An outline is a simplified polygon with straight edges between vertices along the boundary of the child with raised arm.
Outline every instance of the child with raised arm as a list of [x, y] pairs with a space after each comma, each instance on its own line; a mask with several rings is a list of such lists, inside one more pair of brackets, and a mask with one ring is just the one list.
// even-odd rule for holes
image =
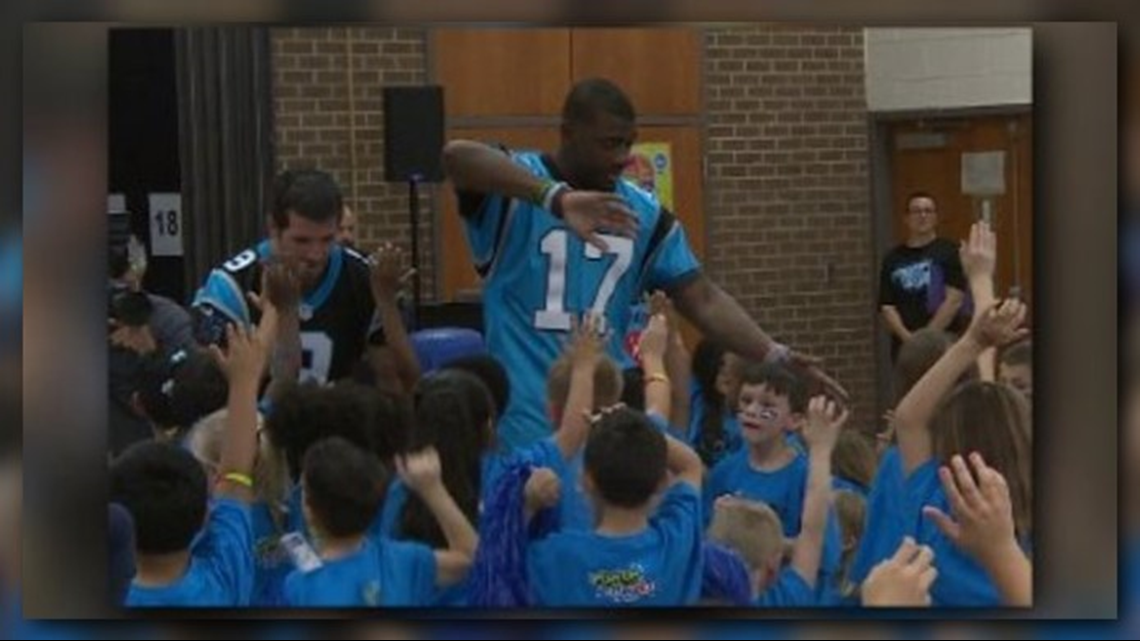
[[306, 607], [422, 606], [430, 605], [437, 589], [454, 585], [465, 579], [478, 543], [478, 535], [443, 486], [438, 455], [430, 448], [397, 460], [400, 477], [432, 510], [447, 540], [448, 548], [433, 550], [422, 543], [394, 541], [367, 535], [383, 497], [386, 473], [377, 457], [339, 438], [330, 438], [311, 447], [306, 454], [302, 480], [304, 509], [317, 543], [317, 555], [304, 560], [285, 580], [284, 599], [287, 605]]
[[831, 459], [839, 433], [849, 414], [823, 396], [811, 399], [803, 432], [809, 448], [809, 459], [799, 534], [792, 545], [791, 563], [784, 567], [784, 529], [776, 512], [766, 504], [730, 495], [718, 497], [713, 508], [714, 512], [708, 534], [710, 539], [738, 551], [749, 566], [755, 603], [759, 607], [791, 607], [815, 605], [818, 601], [817, 586], [819, 582], [824, 540], [832, 494]]
[[[113, 465], [111, 473], [111, 497], [129, 510], [136, 524], [136, 555], [138, 572], [126, 596], [126, 605], [137, 607], [223, 607], [248, 606], [252, 597], [254, 577], [254, 546], [249, 504], [253, 499], [253, 471], [257, 448], [257, 394], [275, 327], [276, 313], [270, 308], [252, 335], [242, 328], [227, 327], [227, 353], [213, 348], [229, 379], [228, 422], [212, 505], [203, 468], [189, 452], [172, 444], [149, 442], [130, 447]], [[203, 535], [195, 540], [204, 523]]]
[[1020, 546], [1017, 538], [1009, 487], [1002, 475], [987, 465], [981, 454], [975, 453], [968, 456], [973, 475], [962, 456], [955, 455], [948, 465], [940, 466], [939, 477], [950, 506], [950, 516], [936, 507], [924, 507], [924, 514], [934, 521], [945, 536], [980, 563], [996, 586], [1004, 604], [1023, 607], [1032, 606], [1032, 564]]
[[702, 578], [700, 489], [703, 466], [693, 450], [658, 430], [645, 415], [623, 407], [604, 412], [591, 427], [584, 455], [583, 483], [597, 513], [597, 525], [590, 531], [562, 531], [531, 544], [527, 553], [527, 579], [533, 605], [590, 607], [675, 606], [695, 603], [699, 596]]
[[994, 463], [994, 468], [1005, 477], [1010, 486], [1016, 535], [1020, 541], [1027, 542], [1031, 532], [1031, 456], [1028, 406], [1023, 395], [1004, 385], [976, 380], [953, 389], [962, 373], [972, 367], [982, 353], [1024, 337], [1025, 305], [1015, 300], [1007, 300], [976, 315], [965, 335], [921, 378], [899, 404], [895, 416], [900, 455], [905, 478], [899, 495], [905, 497], [908, 516], [916, 524], [915, 539], [930, 546], [939, 560], [940, 577], [931, 590], [935, 606], [991, 606], [1000, 603], [997, 587], [975, 560], [960, 550], [931, 520], [920, 518], [923, 505], [949, 511], [948, 498], [938, 479], [938, 466], [950, 464], [954, 457], [977, 452]]

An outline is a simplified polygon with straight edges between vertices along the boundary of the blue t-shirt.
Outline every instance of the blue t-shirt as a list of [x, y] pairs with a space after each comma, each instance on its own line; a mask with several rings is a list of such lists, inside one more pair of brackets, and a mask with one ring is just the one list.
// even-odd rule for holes
[[[369, 536], [373, 538], [383, 538], [395, 540], [413, 540], [404, 538], [399, 531], [401, 514], [411, 495], [410, 491], [402, 479], [396, 478], [390, 484], [382, 508], [370, 527]], [[456, 585], [438, 590], [434, 596], [430, 605], [434, 607], [462, 607], [467, 605], [468, 599], [468, 581], [464, 580]]]
[[374, 537], [379, 536], [390, 538], [399, 538], [398, 533], [400, 518], [402, 512], [410, 496], [409, 490], [401, 479], [397, 478], [392, 480], [388, 487], [381, 509], [369, 529], [369, 535]]
[[[700, 265], [689, 247], [682, 225], [647, 192], [623, 179], [614, 188], [641, 221], [636, 239], [603, 235], [610, 249], [604, 253], [579, 239], [559, 218], [531, 203], [494, 194], [485, 195], [460, 192], [459, 197], [468, 242], [477, 272], [484, 278], [483, 296], [484, 322], [488, 351], [496, 355], [510, 372], [511, 402], [499, 424], [499, 440], [509, 450], [538, 441], [551, 433], [545, 413], [545, 384], [550, 366], [561, 353], [573, 317], [589, 310], [604, 315], [609, 334], [608, 353], [620, 362], [628, 362], [623, 345], [633, 308], [643, 292], [678, 287], [699, 273]], [[522, 151], [509, 153], [514, 162], [536, 176], [558, 180], [560, 176], [549, 156]]]
[[786, 537], [796, 536], [799, 530], [808, 473], [808, 459], [799, 451], [788, 464], [775, 471], [763, 471], [755, 469], [749, 461], [750, 450], [746, 447], [724, 459], [712, 469], [704, 491], [706, 521], [711, 520], [713, 504], [716, 498], [725, 495], [737, 495], [750, 500], [761, 501], [769, 505], [780, 517]]
[[645, 531], [625, 536], [604, 536], [590, 531], [559, 531], [531, 545], [528, 551], [528, 583], [536, 605], [592, 607], [678, 606], [697, 603], [700, 593], [702, 573], [700, 498], [697, 489], [683, 481], [669, 487]]
[[160, 587], [146, 587], [133, 583], [128, 591], [126, 602], [127, 607], [230, 607], [249, 606], [252, 597], [254, 582], [253, 534], [249, 506], [233, 499], [217, 498], [212, 503], [206, 527], [191, 547], [190, 563], [184, 575], [174, 583]]
[[[281, 593], [285, 578], [294, 567], [280, 540], [284, 533], [274, 519], [269, 505], [262, 501], [256, 501], [250, 507], [251, 523], [253, 532], [255, 569], [254, 588], [251, 604], [255, 607], [276, 607], [281, 605]], [[287, 513], [282, 517], [288, 519]]]
[[295, 570], [287, 576], [284, 588], [284, 601], [289, 607], [329, 607], [430, 606], [435, 593], [436, 561], [434, 551], [420, 543], [373, 539], [366, 536], [361, 547], [353, 554], [331, 561], [323, 561], [321, 566], [309, 571]]
[[939, 479], [937, 460], [928, 460], [908, 475], [904, 474], [901, 457], [897, 447], [891, 447], [884, 454], [871, 489], [868, 505], [868, 516], [863, 538], [851, 569], [851, 581], [861, 583], [876, 564], [894, 555], [905, 536], [911, 536], [920, 544], [929, 545], [934, 552], [939, 575], [931, 589], [933, 605], [941, 607], [991, 607], [1001, 605], [996, 588], [981, 566], [947, 539], [933, 522], [923, 516], [922, 508], [928, 504], [949, 513], [949, 506]]
[[581, 487], [583, 457], [581, 452], [570, 461], [565, 460], [553, 436], [509, 453], [492, 455], [486, 468], [483, 485], [484, 503], [488, 499], [505, 471], [514, 465], [525, 465], [550, 468], [558, 477], [560, 482], [560, 500], [558, 508], [560, 530], [590, 531], [594, 526], [594, 509]]
[[817, 605], [817, 591], [796, 571], [790, 567], [783, 567], [778, 574], [776, 582], [767, 588], [754, 602], [755, 607], [774, 608], [807, 607]]
[[850, 580], [856, 584], [861, 584], [874, 566], [893, 555], [907, 534], [913, 534], [914, 523], [909, 523], [905, 516], [908, 511], [906, 507], [904, 477], [900, 452], [897, 446], [891, 446], [883, 453], [871, 487], [867, 502], [867, 515], [863, 535], [850, 569]]
[[947, 538], [933, 521], [923, 516], [921, 510], [924, 505], [935, 506], [947, 514], [951, 513], [948, 500], [938, 476], [939, 463], [935, 460], [930, 460], [914, 470], [907, 480], [908, 494], [918, 499], [907, 506], [918, 511], [912, 515], [918, 523], [915, 539], [917, 543], [930, 546], [933, 550], [938, 576], [931, 588], [932, 605], [939, 607], [996, 607], [1001, 605], [1001, 599], [996, 586], [981, 565]]
[[[749, 460], [749, 448], [745, 448], [721, 461], [711, 472], [704, 495], [706, 524], [711, 520], [715, 498], [728, 494], [768, 504], [780, 518], [786, 537], [799, 536], [809, 471], [808, 457], [798, 450], [790, 463], [775, 471], [763, 471], [753, 468]], [[827, 592], [836, 589], [835, 580], [840, 568], [842, 552], [842, 536], [834, 510], [829, 510], [823, 537], [819, 576], [817, 582], [820, 602], [825, 602], [834, 597]]]

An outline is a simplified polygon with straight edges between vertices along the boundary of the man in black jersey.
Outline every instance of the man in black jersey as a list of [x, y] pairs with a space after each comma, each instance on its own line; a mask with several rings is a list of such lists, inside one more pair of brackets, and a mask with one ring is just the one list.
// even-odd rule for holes
[[246, 249], [212, 270], [193, 301], [196, 337], [201, 344], [224, 343], [226, 325], [234, 322], [248, 327], [258, 322], [259, 313], [254, 295], [260, 291], [263, 268], [267, 260], [283, 260], [290, 268], [299, 286], [299, 302], [295, 307], [292, 327], [299, 333], [300, 381], [332, 382], [350, 375], [370, 344], [379, 345], [382, 341], [369, 258], [336, 242], [343, 205], [341, 190], [329, 173], [313, 169], [284, 171], [274, 182], [268, 226], [270, 236], [252, 248]]

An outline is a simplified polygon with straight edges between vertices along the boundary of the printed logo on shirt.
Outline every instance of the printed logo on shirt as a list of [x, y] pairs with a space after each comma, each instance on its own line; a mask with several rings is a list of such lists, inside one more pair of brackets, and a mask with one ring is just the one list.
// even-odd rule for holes
[[288, 559], [288, 555], [285, 549], [280, 543], [279, 538], [275, 535], [271, 535], [259, 538], [255, 543], [254, 550], [258, 567], [262, 569], [270, 569], [277, 568]]
[[378, 580], [373, 580], [365, 583], [361, 588], [361, 595], [363, 603], [368, 606], [379, 606], [381, 603], [381, 592], [380, 585]]
[[895, 269], [892, 273], [892, 280], [903, 290], [909, 292], [915, 292], [922, 291], [928, 288], [931, 282], [931, 273], [932, 263], [929, 259], [920, 262], [909, 264]]
[[646, 570], [639, 564], [634, 564], [624, 569], [609, 569], [592, 572], [589, 576], [589, 582], [594, 589], [596, 597], [604, 599], [617, 603], [633, 603], [653, 596], [656, 591], [656, 584], [646, 576]]

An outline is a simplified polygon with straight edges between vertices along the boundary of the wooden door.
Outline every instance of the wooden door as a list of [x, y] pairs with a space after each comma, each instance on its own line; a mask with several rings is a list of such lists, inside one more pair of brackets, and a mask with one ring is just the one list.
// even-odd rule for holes
[[700, 81], [701, 37], [697, 30], [686, 28], [588, 28], [574, 30], [572, 37], [572, 81], [595, 77], [607, 78], [622, 86], [632, 100], [639, 115], [691, 115], [700, 113]]
[[937, 199], [939, 211], [939, 235], [951, 239], [967, 239], [971, 224], [980, 214], [980, 205], [975, 197], [962, 193], [962, 156], [967, 152], [1004, 151], [1004, 194], [994, 198], [991, 221], [998, 238], [998, 262], [995, 277], [996, 292], [1000, 296], [1007, 296], [1017, 289], [1032, 311], [1032, 256], [1033, 242], [1032, 163], [1032, 121], [1029, 113], [1020, 115], [902, 121], [890, 126], [892, 199], [891, 208], [895, 243], [906, 239], [904, 216], [907, 195], [915, 191], [926, 191]]
[[436, 79], [445, 89], [445, 112], [449, 119], [479, 117], [555, 116], [559, 114], [566, 89], [566, 80], [570, 74], [570, 31], [566, 29], [439, 29], [432, 32]]

